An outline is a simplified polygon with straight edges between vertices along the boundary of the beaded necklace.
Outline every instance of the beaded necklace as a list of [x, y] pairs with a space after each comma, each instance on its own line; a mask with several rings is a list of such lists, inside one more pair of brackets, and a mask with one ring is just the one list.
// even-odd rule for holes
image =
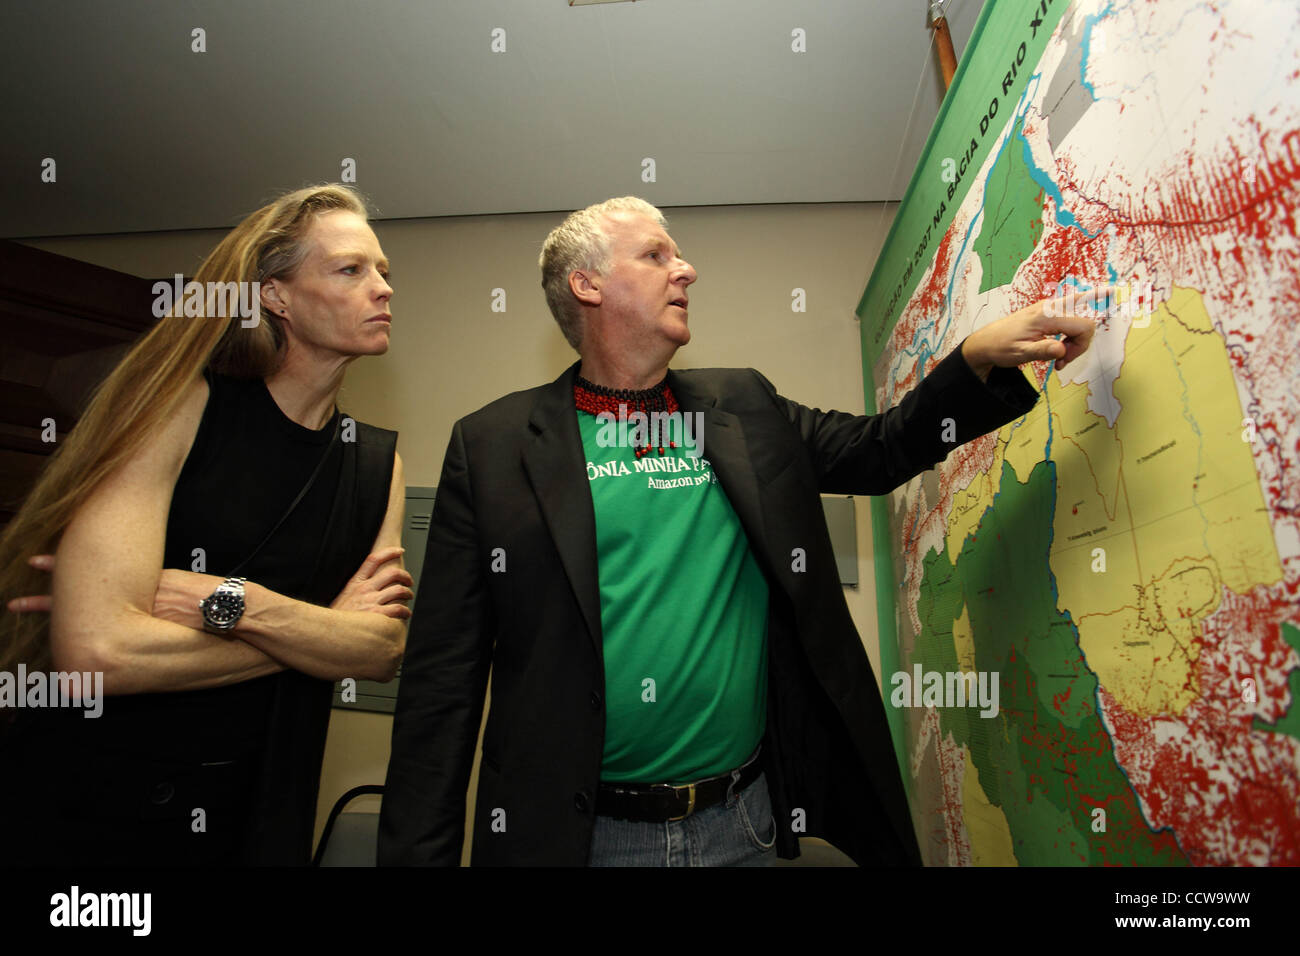
[[[594, 415], [607, 414], [615, 420], [626, 421], [633, 412], [640, 412], [646, 416], [647, 426], [647, 438], [651, 437], [648, 425], [654, 413], [671, 414], [679, 410], [679, 405], [665, 379], [651, 388], [641, 390], [613, 389], [598, 385], [577, 375], [574, 386], [574, 397], [576, 408]], [[651, 446], [647, 443], [644, 447], [634, 449], [638, 459], [650, 451]], [[665, 454], [663, 446], [658, 446], [657, 451], [660, 456]], [[669, 441], [669, 447], [676, 448], [676, 442]]]

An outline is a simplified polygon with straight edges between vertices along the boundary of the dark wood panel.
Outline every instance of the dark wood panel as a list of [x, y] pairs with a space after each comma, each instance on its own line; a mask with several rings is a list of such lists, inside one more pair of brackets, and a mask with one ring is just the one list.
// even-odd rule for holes
[[59, 439], [73, 427], [92, 389], [123, 355], [126, 349], [157, 321], [152, 313], [154, 280], [135, 276], [8, 241], [0, 242], [0, 339], [4, 344], [0, 367], [0, 524], [7, 523], [32, 486], [46, 457], [59, 446], [41, 441], [42, 421], [54, 418]]

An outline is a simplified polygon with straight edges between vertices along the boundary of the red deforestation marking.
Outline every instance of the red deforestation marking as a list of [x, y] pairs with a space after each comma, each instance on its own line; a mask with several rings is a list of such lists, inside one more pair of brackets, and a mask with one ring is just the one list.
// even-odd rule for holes
[[941, 324], [941, 318], [946, 299], [946, 285], [950, 278], [953, 238], [956, 230], [955, 225], [948, 229], [936, 251], [934, 262], [923, 285], [919, 286], [909, 304], [909, 309], [919, 309], [921, 315], [928, 317], [933, 315], [936, 325]]
[[[1243, 597], [1223, 588], [1221, 607], [1203, 623], [1192, 682], [1198, 697], [1178, 714], [1139, 715], [1131, 712], [1103, 686], [1099, 692], [1103, 711], [1113, 730], [1116, 754], [1148, 809], [1148, 820], [1153, 828], [1172, 827], [1190, 861], [1199, 865], [1300, 865], [1300, 783], [1295, 772], [1300, 743], [1288, 734], [1254, 728], [1257, 717], [1273, 724], [1292, 703], [1286, 690], [1287, 673], [1296, 663], [1295, 654], [1280, 634], [1280, 624], [1291, 612], [1287, 586], [1255, 589]], [[1242, 690], [1247, 677], [1256, 682], [1255, 701], [1246, 700]]]

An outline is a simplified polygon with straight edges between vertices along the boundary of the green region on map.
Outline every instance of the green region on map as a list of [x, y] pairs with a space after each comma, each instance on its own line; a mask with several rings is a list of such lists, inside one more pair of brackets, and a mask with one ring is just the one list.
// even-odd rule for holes
[[973, 247], [983, 262], [984, 273], [979, 292], [983, 292], [1009, 283], [1023, 262], [1033, 251], [1042, 236], [1044, 199], [1042, 188], [1035, 182], [1024, 159], [1022, 134], [1023, 120], [1018, 120], [1005, 148], [994, 164], [987, 182], [985, 215], [986, 223]]
[[[1254, 729], [1284, 733], [1300, 740], [1300, 667], [1290, 671], [1288, 682], [1290, 697], [1290, 704], [1287, 713], [1274, 724], [1269, 724], [1256, 718], [1253, 725]], [[1284, 638], [1291, 647], [1300, 653], [1300, 628], [1290, 622], [1283, 622], [1281, 630]]]
[[975, 670], [999, 673], [1002, 691], [999, 714], [985, 719], [975, 707], [939, 707], [941, 729], [968, 748], [988, 803], [1001, 809], [1010, 830], [1016, 861], [1022, 865], [1102, 864], [1120, 862], [1148, 865], [1174, 865], [1187, 863], [1171, 834], [1152, 831], [1141, 818], [1138, 801], [1115, 758], [1111, 742], [1095, 709], [1097, 680], [1082, 658], [1073, 624], [1057, 610], [1047, 558], [1055, 506], [1055, 465], [1043, 460], [1022, 486], [1009, 463], [1002, 465], [996, 509], [986, 510], [976, 532], [965, 539], [954, 566], [943, 551], [931, 551], [925, 559], [918, 610], [923, 625], [913, 656], [931, 670], [963, 671], [953, 627], [965, 607], [971, 630], [983, 636], [974, 646]]

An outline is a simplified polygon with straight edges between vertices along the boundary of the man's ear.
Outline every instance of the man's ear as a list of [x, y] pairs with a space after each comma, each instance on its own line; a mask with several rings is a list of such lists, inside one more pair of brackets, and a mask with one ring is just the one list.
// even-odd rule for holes
[[288, 303], [283, 295], [281, 285], [274, 279], [270, 279], [260, 284], [260, 297], [262, 305], [273, 314], [283, 317], [287, 311]]
[[574, 270], [569, 275], [569, 285], [572, 293], [583, 305], [597, 306], [601, 304], [602, 295], [599, 286], [599, 275], [592, 270]]

